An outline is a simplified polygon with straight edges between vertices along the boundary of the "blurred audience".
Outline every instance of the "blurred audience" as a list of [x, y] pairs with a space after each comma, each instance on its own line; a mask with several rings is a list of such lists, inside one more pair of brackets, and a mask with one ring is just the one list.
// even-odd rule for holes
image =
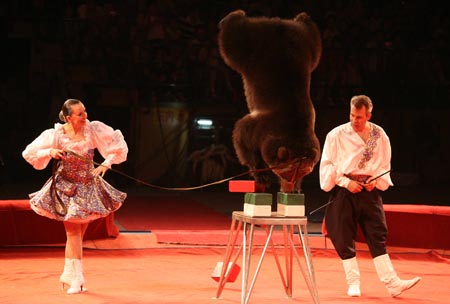
[[[184, 102], [194, 109], [202, 105], [228, 104], [239, 112], [245, 105], [240, 76], [227, 67], [221, 59], [217, 47], [217, 24], [229, 11], [242, 8], [250, 16], [292, 18], [300, 11], [307, 11], [318, 24], [323, 36], [324, 52], [318, 68], [313, 75], [311, 87], [312, 98], [317, 107], [346, 109], [350, 97], [364, 92], [376, 99], [379, 107], [420, 107], [426, 99], [427, 106], [439, 107], [449, 99], [449, 62], [447, 58], [449, 47], [449, 17], [444, 10], [425, 1], [384, 0], [380, 1], [356, 0], [323, 1], [265, 0], [256, 1], [242, 0], [195, 0], [187, 1], [165, 0], [33, 0], [30, 5], [28, 1], [12, 1], [3, 5], [4, 23], [7, 39], [7, 51], [10, 55], [6, 65], [14, 68], [14, 73], [4, 75], [4, 95], [13, 96], [19, 94], [22, 98], [10, 106], [10, 118], [26, 115], [21, 107], [45, 109], [42, 115], [51, 115], [52, 101], [71, 96], [94, 101], [101, 99], [103, 88], [122, 88], [130, 93], [129, 108], [148, 107], [151, 102], [160, 101]], [[46, 120], [41, 118], [27, 117], [31, 126]], [[88, 107], [96, 112], [96, 103]], [[3, 152], [3, 160], [8, 158], [7, 152]], [[97, 103], [107, 106], [104, 101]]]

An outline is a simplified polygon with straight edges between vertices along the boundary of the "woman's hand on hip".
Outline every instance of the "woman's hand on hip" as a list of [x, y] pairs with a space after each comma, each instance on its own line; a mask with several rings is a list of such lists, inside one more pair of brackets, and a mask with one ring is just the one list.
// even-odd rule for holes
[[99, 175], [103, 177], [106, 172], [108, 169], [108, 167], [101, 165], [97, 167], [92, 171], [92, 174], [95, 176], [99, 176]]

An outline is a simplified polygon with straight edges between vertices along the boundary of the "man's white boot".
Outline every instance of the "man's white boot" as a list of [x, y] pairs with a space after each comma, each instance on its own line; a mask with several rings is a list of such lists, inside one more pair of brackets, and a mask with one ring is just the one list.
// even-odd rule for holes
[[389, 294], [393, 297], [399, 296], [402, 292], [407, 290], [411, 288], [420, 281], [421, 277], [417, 277], [413, 279], [409, 280], [401, 280], [397, 275], [393, 267], [390, 259], [388, 254], [384, 254], [373, 259], [376, 271], [381, 282], [383, 282], [388, 290]]
[[356, 257], [353, 257], [353, 258], [342, 260], [346, 277], [347, 283], [349, 287], [348, 288], [347, 295], [351, 297], [359, 297], [361, 296], [360, 287], [360, 273], [358, 265], [356, 259]]

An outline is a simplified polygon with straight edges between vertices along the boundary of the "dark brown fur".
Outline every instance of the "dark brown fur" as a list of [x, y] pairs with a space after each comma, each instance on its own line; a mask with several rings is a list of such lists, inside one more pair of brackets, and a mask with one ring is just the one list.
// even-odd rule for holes
[[311, 74], [319, 63], [322, 49], [320, 33], [314, 23], [306, 13], [300, 13], [292, 20], [262, 17], [256, 18], [247, 17], [242, 10], [232, 12], [221, 20], [218, 43], [221, 55], [227, 65], [239, 73], [242, 77], [249, 114], [237, 121], [233, 131], [233, 143], [239, 161], [250, 169], [277, 168], [267, 172], [254, 174], [255, 180], [261, 185], [270, 186], [272, 172], [278, 176], [281, 186], [281, 191], [288, 192], [298, 191], [303, 177], [311, 172], [320, 158], [320, 145], [314, 131], [315, 119], [315, 111], [310, 96], [310, 86]]

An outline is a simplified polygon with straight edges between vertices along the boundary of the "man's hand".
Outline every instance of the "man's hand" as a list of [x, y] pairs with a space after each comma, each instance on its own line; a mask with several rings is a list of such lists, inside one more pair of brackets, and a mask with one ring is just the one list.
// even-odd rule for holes
[[364, 185], [356, 181], [350, 180], [349, 185], [348, 183], [347, 189], [352, 193], [358, 193], [360, 192], [365, 188]]
[[365, 189], [369, 192], [373, 190], [375, 188], [376, 184], [376, 180], [373, 180], [368, 183], [364, 183], [363, 185]]

